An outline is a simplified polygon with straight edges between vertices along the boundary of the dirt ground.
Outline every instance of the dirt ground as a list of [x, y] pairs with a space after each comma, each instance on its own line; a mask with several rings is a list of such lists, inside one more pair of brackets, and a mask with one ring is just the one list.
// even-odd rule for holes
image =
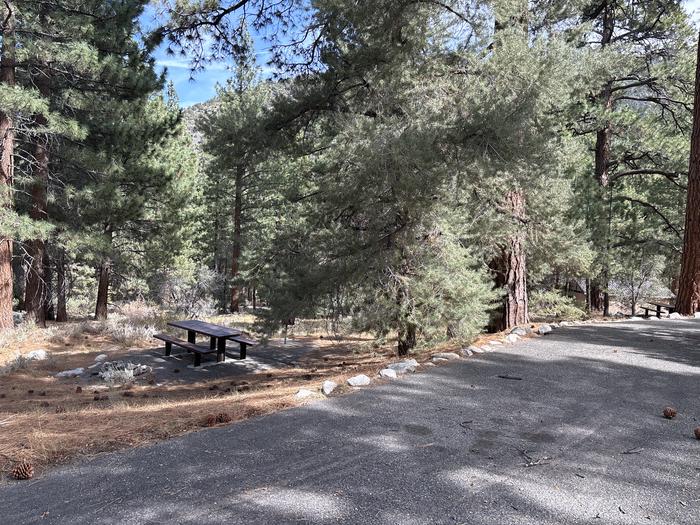
[[[83, 456], [146, 444], [210, 426], [221, 425], [295, 406], [322, 396], [319, 391], [322, 381], [333, 380], [340, 385], [333, 395], [341, 395], [352, 390], [345, 382], [351, 376], [363, 372], [378, 382], [377, 371], [396, 360], [394, 342], [381, 346], [368, 337], [330, 338], [326, 335], [295, 335], [286, 342], [276, 338], [250, 350], [245, 361], [235, 360], [235, 350], [222, 366], [205, 361], [201, 370], [193, 369], [190, 355], [182, 354], [164, 358], [159, 342], [148, 338], [124, 345], [84, 324], [69, 324], [47, 330], [36, 330], [0, 347], [0, 366], [9, 362], [13, 356], [39, 349], [48, 351], [48, 359], [29, 362], [26, 366], [0, 377], [0, 471], [6, 475], [20, 461], [31, 461], [36, 471]], [[89, 367], [95, 364], [95, 357], [106, 352], [109, 361], [122, 360], [150, 364], [154, 373], [139, 376], [132, 384], [106, 385]], [[78, 367], [88, 369], [84, 377], [60, 379], [55, 377], [57, 372]], [[411, 357], [426, 362], [434, 352], [456, 350], [454, 346], [444, 345]], [[305, 400], [294, 397], [301, 387], [320, 393]], [[502, 333], [480, 339], [479, 344], [502, 338]]]

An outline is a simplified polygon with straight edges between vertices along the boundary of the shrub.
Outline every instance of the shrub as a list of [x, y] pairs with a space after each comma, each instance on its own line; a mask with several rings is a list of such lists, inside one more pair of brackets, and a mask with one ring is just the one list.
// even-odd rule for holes
[[574, 298], [568, 297], [555, 290], [534, 290], [529, 293], [529, 307], [530, 315], [533, 320], [561, 319], [572, 320], [584, 319], [587, 315], [585, 310], [576, 304]]

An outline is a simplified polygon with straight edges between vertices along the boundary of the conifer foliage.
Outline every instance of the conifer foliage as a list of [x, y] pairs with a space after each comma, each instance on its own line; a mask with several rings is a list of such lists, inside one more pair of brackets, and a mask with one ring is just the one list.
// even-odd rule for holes
[[[320, 317], [395, 341], [402, 356], [421, 345], [447, 339], [468, 342], [482, 330], [505, 330], [562, 314], [575, 317], [633, 311], [644, 298], [679, 293], [679, 308], [688, 315], [698, 309], [696, 150], [688, 170], [697, 48], [692, 21], [679, 0], [475, 0], [414, 1], [410, 0], [218, 1], [162, 0], [148, 35], [140, 27], [146, 1], [6, 0], [2, 5], [2, 53], [0, 64], [0, 327], [11, 327], [13, 307], [40, 325], [89, 302], [96, 318], [105, 319], [113, 302], [144, 297], [191, 316], [252, 308], [270, 330], [304, 317]], [[163, 94], [164, 78], [156, 73], [152, 53], [156, 46], [189, 58], [194, 76], [215, 60], [229, 64], [232, 78], [218, 86], [216, 98], [182, 111], [172, 86]], [[264, 70], [255, 59], [263, 40], [270, 56]], [[82, 277], [93, 270], [92, 287]]]

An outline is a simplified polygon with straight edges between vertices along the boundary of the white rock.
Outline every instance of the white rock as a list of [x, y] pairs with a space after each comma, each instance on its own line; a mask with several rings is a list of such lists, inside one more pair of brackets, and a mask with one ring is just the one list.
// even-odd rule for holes
[[572, 326], [573, 323], [572, 323], [568, 321], [562, 321], [560, 324], [560, 326], [569, 327], [567, 326]]
[[553, 331], [551, 326], [547, 324], [543, 324], [538, 328], [538, 332], [540, 335], [544, 335]]
[[527, 334], [531, 332], [531, 330], [528, 326], [528, 328], [522, 327], [516, 327], [511, 330], [510, 334], [522, 337], [526, 336]]
[[449, 352], [444, 352], [442, 353], [437, 353], [432, 356], [434, 358], [442, 359], [447, 360], [456, 360], [460, 359], [460, 357], [457, 353]]
[[471, 347], [471, 346], [467, 348], [463, 348], [459, 351], [463, 358], [464, 357], [469, 357], [473, 355], [474, 351], [474, 347]]
[[[426, 362], [424, 365], [424, 366], [429, 367], [435, 367], [436, 365], [435, 363], [431, 362]], [[444, 361], [446, 361], [445, 359]]]
[[398, 363], [393, 363], [387, 366], [387, 368], [395, 370], [399, 375], [411, 372], [415, 372], [416, 368], [419, 366], [418, 362], [414, 359], [407, 359], [409, 360], [402, 361]]
[[48, 355], [47, 351], [43, 349], [39, 349], [28, 352], [25, 356], [25, 358], [29, 360], [39, 360], [39, 361], [47, 359]]
[[491, 341], [487, 344], [492, 345], [503, 345], [503, 343], [499, 341]]
[[683, 317], [680, 313], [676, 312], [674, 312], [669, 315], [669, 319], [682, 319]]
[[349, 385], [355, 387], [366, 386], [370, 384], [371, 382], [370, 378], [363, 374], [359, 374], [361, 375], [354, 376], [348, 379], [347, 381]]
[[60, 378], [71, 378], [79, 376], [83, 374], [84, 372], [84, 368], [76, 368], [74, 369], [68, 370], [60, 372], [55, 375], [55, 377]]
[[505, 339], [507, 343], [512, 344], [516, 343], [519, 339], [519, 336], [516, 334], [512, 333], [508, 335]]
[[314, 395], [315, 394], [313, 391], [306, 389], [302, 388], [296, 393], [295, 398], [298, 399], [305, 399]]
[[326, 380], [323, 384], [321, 389], [324, 395], [329, 396], [338, 386], [339, 385], [335, 382], [330, 380]]
[[484, 353], [484, 352], [483, 348], [474, 346], [469, 348], [471, 349], [471, 351], [475, 353], [480, 354]]
[[485, 345], [481, 347], [482, 352], [491, 352], [495, 351], [495, 347], [494, 349], [493, 347], [488, 345]]
[[94, 361], [97, 363], [105, 361], [108, 357], [108, 355], [106, 354], [99, 354], [99, 355], [95, 357]]
[[438, 357], [434, 357], [434, 356], [431, 358], [433, 363], [440, 362], [448, 362], [449, 360], [445, 358]]
[[694, 315], [695, 320], [696, 319], [700, 319], [700, 312], [696, 312]]
[[389, 368], [384, 369], [380, 370], [379, 375], [382, 377], [394, 379], [397, 378], [397, 374], [396, 370]]
[[629, 321], [642, 321], [645, 319], [643, 318], [638, 316], [634, 316], [629, 318]]

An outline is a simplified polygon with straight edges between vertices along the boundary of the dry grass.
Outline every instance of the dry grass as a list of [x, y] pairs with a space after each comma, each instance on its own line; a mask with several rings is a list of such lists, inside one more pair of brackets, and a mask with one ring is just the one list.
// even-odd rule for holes
[[[285, 368], [216, 380], [206, 380], [194, 383], [142, 384], [110, 387], [103, 384], [87, 386], [77, 380], [60, 380], [53, 377], [57, 371], [90, 365], [98, 354], [107, 352], [111, 359], [128, 359], [133, 352], [154, 345], [146, 335], [126, 346], [107, 323], [79, 322], [42, 330], [21, 329], [6, 337], [0, 349], [0, 366], [10, 362], [18, 355], [40, 348], [46, 349], [52, 357], [44, 361], [34, 361], [7, 374], [0, 379], [0, 472], [8, 473], [18, 461], [30, 461], [39, 472], [49, 466], [67, 462], [77, 457], [142, 445], [200, 429], [206, 426], [225, 424], [303, 404], [295, 395], [302, 386], [316, 391], [325, 379], [339, 383], [338, 393], [353, 390], [344, 384], [350, 376], [361, 373], [374, 377], [379, 369], [395, 358], [393, 346], [379, 346], [370, 339], [359, 335], [342, 339], [325, 335], [301, 336], [299, 326], [295, 340], [313, 349], [299, 359], [297, 368]], [[250, 315], [215, 317], [213, 322], [241, 326], [251, 326], [255, 320]], [[442, 344], [416, 357], [421, 361], [427, 360], [433, 352], [456, 351], [455, 345]], [[476, 344], [484, 344], [493, 339], [502, 339], [502, 334], [493, 334], [480, 339]], [[83, 391], [75, 391], [79, 382]]]
[[[52, 358], [44, 361], [32, 361], [29, 366], [12, 371], [0, 379], [0, 472], [8, 473], [18, 461], [30, 461], [39, 472], [44, 468], [83, 456], [141, 445], [179, 435], [208, 426], [207, 415], [223, 415], [224, 424], [304, 404], [294, 396], [301, 386], [317, 390], [325, 379], [332, 379], [342, 385], [349, 376], [359, 373], [373, 375], [393, 354], [391, 349], [370, 349], [370, 345], [355, 341], [338, 344], [324, 337], [299, 337], [295, 340], [314, 348], [301, 359], [297, 368], [287, 368], [233, 378], [167, 385], [145, 384], [109, 387], [103, 384], [86, 386], [78, 380], [60, 380], [53, 377], [57, 371], [90, 365], [97, 355], [106, 351], [112, 359], [126, 359], [134, 350], [154, 346], [151, 340], [137, 341], [134, 347], [124, 347], [102, 324], [82, 322], [26, 333], [20, 329], [16, 338], [0, 350], [0, 358], [9, 363], [18, 354], [41, 348], [46, 349]], [[83, 391], [75, 391], [79, 383]], [[227, 324], [235, 324], [229, 317]], [[341, 385], [339, 392], [347, 389]]]

